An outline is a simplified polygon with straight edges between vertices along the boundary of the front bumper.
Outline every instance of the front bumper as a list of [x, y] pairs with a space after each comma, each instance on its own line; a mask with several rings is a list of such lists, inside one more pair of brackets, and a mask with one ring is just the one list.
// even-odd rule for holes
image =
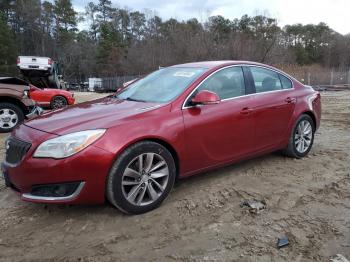
[[[39, 143], [32, 142], [32, 146], [19, 164], [15, 166], [4, 161], [2, 164], [2, 171], [5, 177], [6, 185], [10, 187], [20, 195], [21, 199], [25, 201], [45, 203], [89, 204], [94, 204], [103, 203], [105, 199], [105, 182], [114, 159], [113, 154], [93, 145], [91, 145], [77, 154], [64, 159], [34, 158], [32, 156]], [[33, 188], [39, 185], [62, 184], [76, 182], [79, 181], [79, 185], [73, 193], [67, 196], [61, 197], [53, 197], [49, 196], [41, 197], [33, 194]], [[32, 133], [34, 129], [26, 127]], [[42, 132], [37, 130], [39, 138]]]
[[47, 65], [37, 65], [27, 64], [29, 65], [25, 64], [22, 64], [19, 66], [20, 70], [34, 70], [43, 71], [47, 71], [51, 70], [51, 66]]
[[68, 105], [73, 105], [75, 102], [75, 98], [73, 97], [68, 97], [67, 99]]
[[[32, 192], [30, 193], [26, 193], [22, 194], [22, 198], [25, 200], [30, 201], [44, 201], [49, 202], [66, 201], [72, 201], [77, 198], [80, 194], [85, 185], [85, 182], [77, 182], [78, 185], [74, 191], [68, 194], [65, 194], [58, 196], [55, 193], [53, 196], [47, 195], [37, 194]], [[45, 187], [53, 188], [55, 187], [51, 185], [50, 185]], [[66, 184], [61, 184], [59, 185], [63, 186]], [[46, 186], [44, 185], [40, 187], [44, 187]]]

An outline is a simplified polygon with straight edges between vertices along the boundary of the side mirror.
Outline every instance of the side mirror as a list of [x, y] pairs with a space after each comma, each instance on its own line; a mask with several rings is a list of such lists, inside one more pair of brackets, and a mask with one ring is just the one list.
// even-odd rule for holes
[[191, 102], [195, 105], [207, 105], [216, 104], [220, 102], [220, 100], [219, 96], [215, 93], [211, 91], [205, 90], [201, 90], [203, 91], [199, 91], [192, 99]]

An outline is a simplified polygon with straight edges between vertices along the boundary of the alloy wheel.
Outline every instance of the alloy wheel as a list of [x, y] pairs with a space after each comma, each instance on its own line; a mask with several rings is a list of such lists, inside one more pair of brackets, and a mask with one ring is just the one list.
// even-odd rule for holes
[[58, 96], [54, 98], [52, 104], [52, 108], [55, 109], [63, 108], [63, 107], [67, 106], [67, 102], [65, 98], [60, 96]]
[[154, 203], [163, 193], [168, 184], [169, 176], [169, 167], [163, 157], [155, 153], [144, 153], [133, 159], [127, 166], [123, 174], [122, 181], [122, 191], [125, 198], [131, 204], [138, 206], [145, 206]]
[[298, 126], [295, 133], [294, 140], [296, 150], [300, 153], [305, 153], [309, 148], [311, 144], [313, 136], [313, 132], [312, 127], [309, 121], [305, 120], [302, 120], [298, 125]]
[[18, 116], [16, 112], [14, 110], [6, 108], [2, 108], [4, 109], [0, 109], [0, 127], [4, 129], [10, 129], [14, 127], [18, 122]]

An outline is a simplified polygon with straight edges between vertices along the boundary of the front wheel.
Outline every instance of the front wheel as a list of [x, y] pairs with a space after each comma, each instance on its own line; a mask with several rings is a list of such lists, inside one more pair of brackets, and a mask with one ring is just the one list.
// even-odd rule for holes
[[65, 107], [68, 105], [67, 99], [65, 97], [61, 96], [54, 96], [52, 99], [51, 103], [50, 104], [51, 109], [57, 109]]
[[314, 121], [312, 119], [309, 115], [303, 114], [299, 118], [296, 122], [290, 137], [289, 141], [288, 146], [283, 152], [288, 156], [296, 158], [300, 158], [304, 157], [308, 154], [312, 147], [314, 139], [315, 127]]
[[157, 143], [149, 141], [143, 141], [131, 146], [122, 153], [112, 167], [108, 178], [106, 191], [108, 200], [115, 206], [125, 213], [134, 214], [139, 214], [147, 212], [157, 208], [168, 195], [175, 181], [176, 171], [174, 160], [170, 152], [164, 147]]

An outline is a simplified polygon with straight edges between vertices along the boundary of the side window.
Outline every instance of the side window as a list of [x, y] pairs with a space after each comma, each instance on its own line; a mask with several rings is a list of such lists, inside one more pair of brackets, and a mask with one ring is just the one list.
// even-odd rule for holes
[[250, 68], [255, 86], [256, 92], [259, 93], [278, 90], [281, 90], [282, 88], [281, 82], [278, 73], [275, 72], [264, 68], [256, 67], [250, 67]]
[[206, 90], [215, 92], [221, 99], [226, 99], [240, 96], [245, 95], [245, 88], [243, 72], [241, 67], [236, 66], [232, 67], [220, 70], [220, 71], [214, 74], [207, 79], [198, 87], [197, 92], [202, 90]]
[[282, 88], [285, 89], [290, 89], [292, 88], [292, 84], [291, 80], [290, 80], [286, 77], [280, 74], [279, 75], [282, 85]]

